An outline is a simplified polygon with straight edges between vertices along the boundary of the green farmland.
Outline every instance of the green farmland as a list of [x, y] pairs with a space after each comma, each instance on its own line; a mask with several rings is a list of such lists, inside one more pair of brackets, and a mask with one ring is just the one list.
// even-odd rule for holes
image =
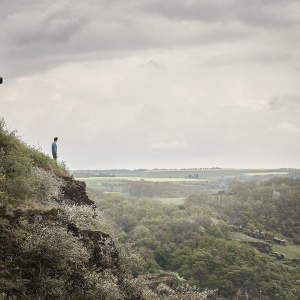
[[[299, 177], [300, 169], [223, 169], [215, 168], [213, 169], [191, 169], [169, 170], [160, 169], [156, 170], [92, 170], [83, 170], [73, 171], [74, 177], [80, 180], [85, 181], [88, 188], [92, 188], [104, 192], [125, 194], [134, 196], [168, 198], [180, 198], [200, 192], [209, 193], [222, 191], [226, 189], [230, 181], [234, 180], [245, 181], [255, 179], [259, 179], [275, 177]], [[149, 189], [158, 191], [162, 192], [149, 192]], [[139, 193], [136, 192], [139, 186]], [[141, 190], [145, 190], [143, 193]]]
[[163, 169], [147, 170], [85, 170], [72, 171], [76, 178], [87, 177], [102, 177], [111, 176], [108, 178], [113, 178], [115, 177], [130, 180], [138, 180], [142, 179], [147, 180], [161, 180], [170, 181], [178, 179], [181, 180], [191, 179], [206, 180], [230, 179], [235, 178], [262, 176], [292, 176], [296, 174], [300, 174], [300, 169], [222, 169], [216, 168], [214, 169], [177, 169], [167, 170]]

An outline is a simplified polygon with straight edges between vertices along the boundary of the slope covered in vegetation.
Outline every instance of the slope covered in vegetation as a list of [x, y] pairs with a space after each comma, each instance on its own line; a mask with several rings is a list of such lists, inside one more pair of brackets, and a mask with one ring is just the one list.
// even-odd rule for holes
[[[176, 289], [172, 288], [166, 284], [160, 284], [153, 286], [151, 290], [145, 279], [138, 279], [136, 274], [142, 274], [139, 257], [128, 244], [118, 242], [116, 231], [111, 222], [105, 220], [101, 210], [95, 207], [85, 192], [85, 184], [74, 180], [69, 174], [64, 165], [58, 164], [40, 151], [27, 145], [18, 138], [17, 133], [7, 130], [2, 119], [0, 125], [0, 299], [63, 299], [143, 300], [160, 299], [164, 300], [181, 299], [195, 299], [202, 300], [207, 299], [208, 292], [199, 292], [177, 280]], [[171, 284], [176, 282], [172, 279]]]

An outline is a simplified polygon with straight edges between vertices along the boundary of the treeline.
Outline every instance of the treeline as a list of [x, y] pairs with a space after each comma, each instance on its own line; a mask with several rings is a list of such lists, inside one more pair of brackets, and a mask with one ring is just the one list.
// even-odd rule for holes
[[147, 170], [145, 169], [138, 169], [134, 170], [122, 169], [109, 169], [107, 170], [72, 170], [71, 173], [72, 173], [74, 177], [80, 178], [87, 177], [96, 177], [100, 175], [103, 177], [107, 176], [110, 177], [114, 177], [118, 175], [130, 175], [134, 173], [137, 173], [142, 172]]
[[115, 223], [120, 229], [120, 240], [134, 242], [143, 258], [144, 264], [149, 272], [156, 273], [162, 270], [174, 271], [199, 288], [206, 288], [217, 289], [216, 297], [222, 299], [245, 299], [246, 288], [250, 299], [257, 299], [261, 296], [265, 299], [300, 299], [300, 269], [295, 265], [286, 265], [264, 251], [273, 247], [263, 242], [253, 243], [234, 240], [231, 237], [236, 224], [241, 224], [241, 230], [265, 230], [283, 238], [287, 238], [289, 243], [298, 241], [299, 229], [298, 219], [299, 185], [299, 180], [288, 178], [275, 178], [265, 181], [233, 182], [227, 192], [211, 195], [200, 194], [189, 196], [186, 200], [184, 206], [167, 205], [151, 199], [124, 198], [114, 195], [91, 194], [92, 199], [96, 200], [97, 205], [111, 221]]

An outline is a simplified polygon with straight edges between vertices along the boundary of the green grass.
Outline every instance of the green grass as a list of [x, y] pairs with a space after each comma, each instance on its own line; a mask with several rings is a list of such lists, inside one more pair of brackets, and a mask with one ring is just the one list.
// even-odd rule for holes
[[[300, 258], [300, 246], [292, 245], [282, 246], [284, 245], [271, 244], [273, 252], [276, 252], [285, 254], [285, 258], [287, 259]], [[264, 242], [263, 240], [254, 238], [242, 233], [238, 232], [232, 232], [230, 236], [231, 239], [243, 242], [248, 242], [246, 241], [253, 242]]]
[[284, 253], [287, 259], [300, 258], [300, 246], [292, 245], [283, 246], [281, 245], [273, 245], [273, 250], [279, 253]]
[[123, 192], [123, 189], [126, 184], [125, 185], [124, 179], [120, 178], [112, 177], [113, 178], [106, 177], [102, 178], [96, 177], [93, 177], [89, 178], [79, 178], [77, 179], [85, 182], [87, 187], [95, 189], [99, 191], [108, 192]]
[[250, 242], [263, 242], [263, 240], [252, 237], [247, 235], [240, 232], [233, 232], [230, 234], [230, 238], [233, 240], [235, 240], [245, 242], [249, 241]]

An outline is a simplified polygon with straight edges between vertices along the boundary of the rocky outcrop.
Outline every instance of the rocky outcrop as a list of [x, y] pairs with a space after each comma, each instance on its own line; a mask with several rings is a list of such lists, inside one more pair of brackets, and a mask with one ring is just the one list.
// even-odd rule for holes
[[165, 272], [165, 273], [158, 274], [144, 275], [140, 276], [140, 277], [150, 289], [154, 290], [161, 284], [163, 284], [167, 286], [172, 287], [177, 280], [178, 280], [174, 273], [169, 273]]
[[60, 178], [64, 179], [63, 180], [65, 184], [62, 190], [64, 196], [64, 200], [66, 201], [73, 202], [77, 204], [86, 205], [93, 205], [94, 203], [93, 201], [89, 199], [86, 193], [86, 186], [85, 182], [72, 179], [71, 177], [67, 177], [65, 176]]
[[119, 265], [119, 254], [117, 250], [114, 242], [109, 235], [99, 231], [82, 230], [80, 233], [82, 240], [84, 243], [90, 254], [90, 267], [95, 268], [99, 270], [110, 268], [117, 268]]

